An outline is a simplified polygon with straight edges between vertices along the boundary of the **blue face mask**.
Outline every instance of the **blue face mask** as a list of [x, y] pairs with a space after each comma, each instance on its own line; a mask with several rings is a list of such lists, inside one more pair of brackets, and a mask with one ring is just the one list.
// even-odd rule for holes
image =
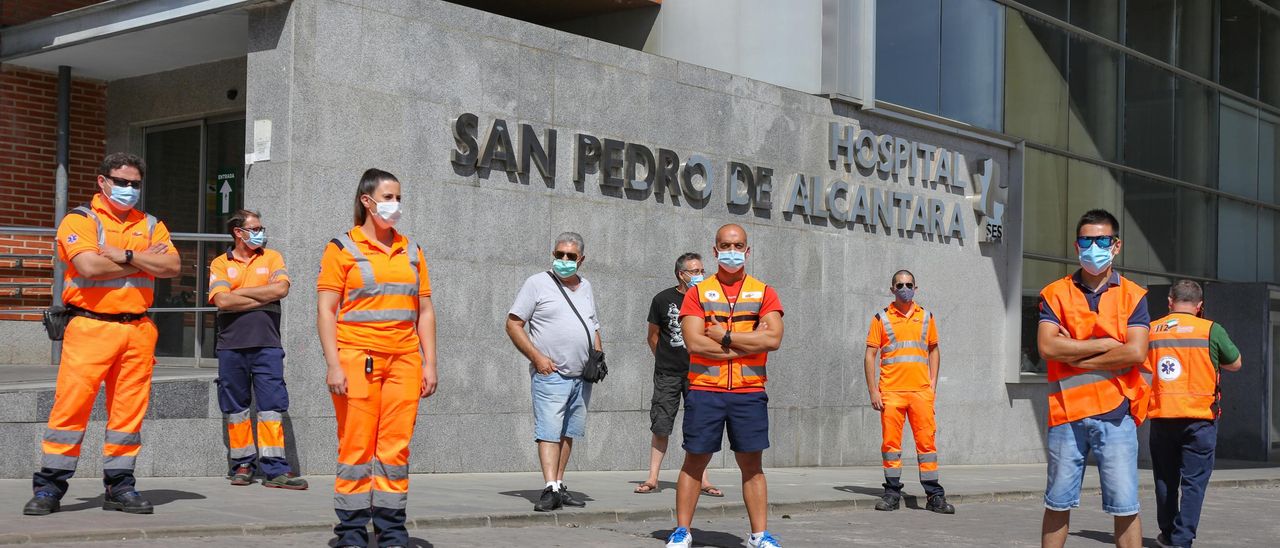
[[561, 259], [557, 259], [553, 261], [552, 269], [559, 278], [564, 279], [569, 278], [575, 275], [578, 269], [578, 263], [575, 261]]
[[121, 207], [128, 209], [133, 208], [139, 200], [140, 194], [140, 189], [129, 187], [113, 186], [111, 188], [111, 200]]
[[690, 274], [689, 285], [695, 285], [705, 280], [705, 275], [696, 274], [691, 276]]
[[244, 240], [247, 246], [251, 249], [255, 250], [264, 246], [266, 241], [266, 235], [265, 230], [252, 231], [244, 230], [249, 235]]
[[1104, 248], [1095, 243], [1088, 247], [1079, 251], [1079, 263], [1084, 270], [1091, 275], [1098, 275], [1107, 269], [1112, 263], [1113, 257], [1110, 247]]
[[718, 252], [717, 259], [721, 268], [731, 273], [739, 271], [745, 263], [745, 253], [741, 251], [731, 250]]

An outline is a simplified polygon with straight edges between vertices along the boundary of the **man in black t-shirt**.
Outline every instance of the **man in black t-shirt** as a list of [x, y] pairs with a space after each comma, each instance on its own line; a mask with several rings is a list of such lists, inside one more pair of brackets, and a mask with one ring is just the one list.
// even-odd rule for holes
[[[688, 388], [689, 357], [684, 342], [680, 326], [679, 311], [687, 289], [701, 281], [705, 274], [700, 254], [690, 252], [680, 256], [675, 263], [675, 275], [679, 285], [661, 291], [653, 298], [648, 316], [647, 343], [655, 358], [654, 387], [651, 403], [651, 459], [648, 479], [635, 489], [636, 493], [651, 493], [658, 490], [658, 475], [675, 419]], [[709, 482], [704, 471], [702, 482], [703, 494], [719, 497], [724, 494]]]

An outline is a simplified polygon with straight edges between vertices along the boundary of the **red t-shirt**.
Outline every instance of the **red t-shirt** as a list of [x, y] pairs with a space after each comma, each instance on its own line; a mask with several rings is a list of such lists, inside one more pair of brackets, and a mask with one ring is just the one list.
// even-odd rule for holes
[[[699, 292], [695, 290], [686, 291], [680, 312], [680, 318], [687, 316], [696, 316], [705, 318], [705, 312], [698, 297]], [[783, 314], [783, 309], [779, 299], [772, 286], [766, 286], [759, 315], [762, 319], [766, 314], [776, 311]], [[722, 291], [730, 305], [734, 304], [741, 290], [743, 279], [731, 285], [721, 282]]]

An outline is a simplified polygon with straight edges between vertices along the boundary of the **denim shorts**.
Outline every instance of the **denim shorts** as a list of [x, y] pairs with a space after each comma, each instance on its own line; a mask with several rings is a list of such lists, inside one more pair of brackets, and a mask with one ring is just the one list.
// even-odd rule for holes
[[535, 441], [559, 442], [564, 437], [576, 439], [584, 437], [587, 411], [591, 392], [591, 384], [583, 381], [581, 377], [569, 377], [556, 372], [546, 375], [535, 373], [531, 377], [531, 386], [533, 410], [535, 421]]
[[1049, 428], [1047, 439], [1048, 461], [1048, 477], [1044, 503], [1047, 510], [1066, 511], [1079, 506], [1081, 488], [1088, 454], [1092, 453], [1096, 459], [1100, 479], [1103, 511], [1114, 516], [1126, 516], [1139, 514], [1137, 457], [1138, 453], [1137, 429], [1131, 416], [1125, 415], [1122, 419], [1110, 421], [1087, 418]]
[[735, 452], [748, 453], [763, 451], [769, 447], [767, 395], [764, 391], [744, 393], [690, 390], [685, 398], [685, 414], [683, 420], [683, 447], [688, 453], [707, 454], [718, 452], [721, 448], [723, 436], [727, 429], [731, 450]]

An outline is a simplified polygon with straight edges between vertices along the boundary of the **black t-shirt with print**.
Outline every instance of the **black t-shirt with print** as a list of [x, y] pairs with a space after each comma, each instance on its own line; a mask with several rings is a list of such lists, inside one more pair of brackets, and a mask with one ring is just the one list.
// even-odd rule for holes
[[688, 371], [689, 358], [680, 327], [679, 310], [685, 296], [674, 286], [655, 295], [652, 301], [647, 322], [658, 326], [658, 339], [655, 352], [655, 370], [659, 373], [676, 376], [686, 376]]

